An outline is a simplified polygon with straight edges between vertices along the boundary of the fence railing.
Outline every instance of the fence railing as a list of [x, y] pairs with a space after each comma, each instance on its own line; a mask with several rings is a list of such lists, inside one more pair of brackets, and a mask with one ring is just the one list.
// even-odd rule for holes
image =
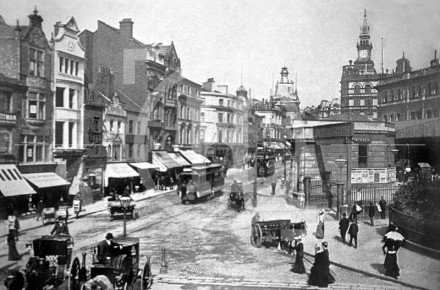
[[366, 184], [368, 185], [352, 184], [351, 192], [347, 193], [346, 203], [352, 205], [354, 202], [358, 202], [360, 204], [369, 204], [370, 200], [373, 204], [378, 203], [382, 196], [388, 205], [393, 201], [393, 197], [395, 193], [399, 188], [392, 184]]
[[411, 240], [417, 243], [426, 245], [433, 248], [440, 248], [440, 222], [432, 220], [428, 220], [424, 219], [401, 212], [390, 206], [389, 211], [389, 221], [394, 224], [398, 226], [402, 231], [407, 239]]

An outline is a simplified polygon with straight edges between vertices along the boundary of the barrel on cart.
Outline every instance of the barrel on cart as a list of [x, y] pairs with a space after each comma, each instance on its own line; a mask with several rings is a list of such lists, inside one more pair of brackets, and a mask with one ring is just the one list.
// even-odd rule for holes
[[307, 234], [307, 227], [305, 221], [303, 221], [296, 223], [291, 223], [291, 221], [286, 219], [286, 220], [259, 221], [252, 226], [251, 239], [251, 244], [257, 248], [261, 247], [263, 242], [267, 242], [269, 243], [274, 241], [281, 242], [290, 242], [301, 237], [305, 237]]

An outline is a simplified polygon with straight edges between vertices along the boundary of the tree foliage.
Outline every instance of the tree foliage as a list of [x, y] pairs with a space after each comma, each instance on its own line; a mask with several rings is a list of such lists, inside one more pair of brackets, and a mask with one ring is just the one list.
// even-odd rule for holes
[[412, 182], [401, 186], [394, 196], [392, 206], [399, 211], [426, 219], [438, 220], [440, 217], [440, 179], [432, 182]]

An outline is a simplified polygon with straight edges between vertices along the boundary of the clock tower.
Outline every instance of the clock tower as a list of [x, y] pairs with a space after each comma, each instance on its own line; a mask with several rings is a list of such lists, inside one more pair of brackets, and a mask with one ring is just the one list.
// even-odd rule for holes
[[367, 21], [366, 8], [364, 11], [364, 19], [363, 24], [360, 28], [359, 42], [357, 43], [358, 57], [356, 61], [353, 63], [357, 64], [361, 64], [363, 65], [368, 64], [367, 71], [372, 72], [373, 69], [374, 71], [374, 63], [371, 59], [371, 52], [373, 48], [373, 46], [370, 41], [370, 28]]

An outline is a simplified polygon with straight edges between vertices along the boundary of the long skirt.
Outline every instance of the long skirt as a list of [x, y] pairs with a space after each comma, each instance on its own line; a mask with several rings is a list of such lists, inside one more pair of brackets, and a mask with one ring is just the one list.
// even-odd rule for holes
[[8, 257], [9, 261], [16, 261], [21, 260], [21, 257], [17, 250], [15, 242], [8, 242], [8, 246], [9, 250], [8, 253]]
[[298, 255], [296, 255], [295, 263], [292, 268], [291, 271], [297, 273], [302, 274], [306, 273], [305, 267], [303, 261], [303, 257]]
[[400, 275], [400, 269], [397, 263], [397, 255], [395, 254], [388, 254], [387, 252], [384, 263], [385, 270], [385, 274], [388, 276], [390, 276], [396, 278]]
[[324, 223], [323, 223], [320, 221], [317, 227], [316, 232], [316, 238], [322, 239], [323, 237], [324, 239]]
[[323, 269], [318, 267], [314, 264], [311, 269], [311, 273], [308, 280], [308, 284], [320, 287], [327, 287], [329, 283], [328, 278], [329, 280], [329, 275], [328, 270]]

